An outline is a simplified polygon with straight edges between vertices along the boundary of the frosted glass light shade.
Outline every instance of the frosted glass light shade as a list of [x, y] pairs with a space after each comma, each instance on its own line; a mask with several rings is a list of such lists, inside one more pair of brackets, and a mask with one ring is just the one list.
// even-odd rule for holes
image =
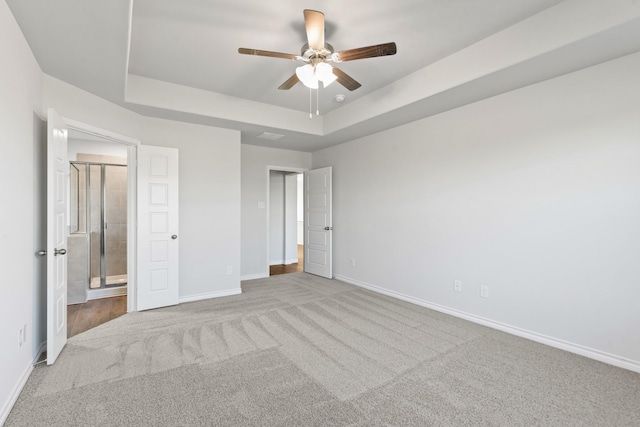
[[296, 70], [296, 74], [299, 80], [306, 86], [312, 89], [318, 89], [318, 79], [315, 75], [313, 67], [309, 64], [305, 65], [297, 68]]
[[319, 63], [316, 67], [316, 73], [317, 79], [323, 82], [323, 86], [326, 87], [338, 78], [333, 73], [333, 69], [330, 64], [324, 63]]

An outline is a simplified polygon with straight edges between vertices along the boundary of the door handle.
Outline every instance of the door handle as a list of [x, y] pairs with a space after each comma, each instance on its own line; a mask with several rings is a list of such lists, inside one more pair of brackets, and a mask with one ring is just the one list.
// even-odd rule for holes
[[46, 256], [47, 252], [46, 250], [41, 250], [37, 252], [37, 255], [40, 256]]
[[324, 228], [324, 230], [329, 231], [329, 230], [333, 230], [333, 227], [330, 227], [328, 226]]
[[174, 240], [177, 239], [178, 236], [176, 235], [172, 235], [171, 238], [172, 239]]
[[67, 252], [67, 250], [63, 248], [64, 249], [57, 249], [57, 247], [54, 251], [54, 256], [61, 255], [65, 255]]

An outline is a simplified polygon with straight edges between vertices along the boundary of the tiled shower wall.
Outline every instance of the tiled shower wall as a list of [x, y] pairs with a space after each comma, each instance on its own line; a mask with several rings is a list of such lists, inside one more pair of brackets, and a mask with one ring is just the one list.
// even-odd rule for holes
[[89, 253], [89, 242], [87, 233], [69, 234], [67, 241], [67, 265], [68, 269], [67, 276], [68, 280], [67, 295], [67, 304], [75, 304], [87, 302], [89, 277], [88, 270], [89, 261], [88, 257]]
[[106, 269], [107, 276], [122, 275], [127, 273], [127, 167], [107, 166], [106, 175], [106, 219], [107, 223], [106, 238], [106, 256], [107, 260]]

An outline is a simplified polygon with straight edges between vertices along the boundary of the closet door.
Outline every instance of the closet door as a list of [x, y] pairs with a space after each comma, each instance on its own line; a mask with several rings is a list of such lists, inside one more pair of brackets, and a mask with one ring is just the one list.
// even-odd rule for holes
[[332, 267], [332, 235], [333, 231], [332, 222], [332, 167], [323, 168], [309, 171], [304, 173], [304, 194], [305, 200], [304, 209], [305, 217], [304, 268], [305, 272], [328, 278], [333, 278]]
[[145, 310], [178, 304], [179, 295], [178, 272], [179, 237], [178, 228], [178, 149], [140, 145], [138, 151], [138, 204], [138, 257], [137, 310]]

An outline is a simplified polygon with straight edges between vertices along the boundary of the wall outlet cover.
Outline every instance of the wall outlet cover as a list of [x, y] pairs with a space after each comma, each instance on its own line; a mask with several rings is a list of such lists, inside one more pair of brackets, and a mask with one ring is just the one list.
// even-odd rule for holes
[[462, 290], [462, 282], [459, 280], [454, 280], [453, 286], [453, 290], [456, 292], [461, 292]]
[[484, 285], [480, 287], [480, 296], [483, 298], [488, 298], [489, 296], [489, 287]]

